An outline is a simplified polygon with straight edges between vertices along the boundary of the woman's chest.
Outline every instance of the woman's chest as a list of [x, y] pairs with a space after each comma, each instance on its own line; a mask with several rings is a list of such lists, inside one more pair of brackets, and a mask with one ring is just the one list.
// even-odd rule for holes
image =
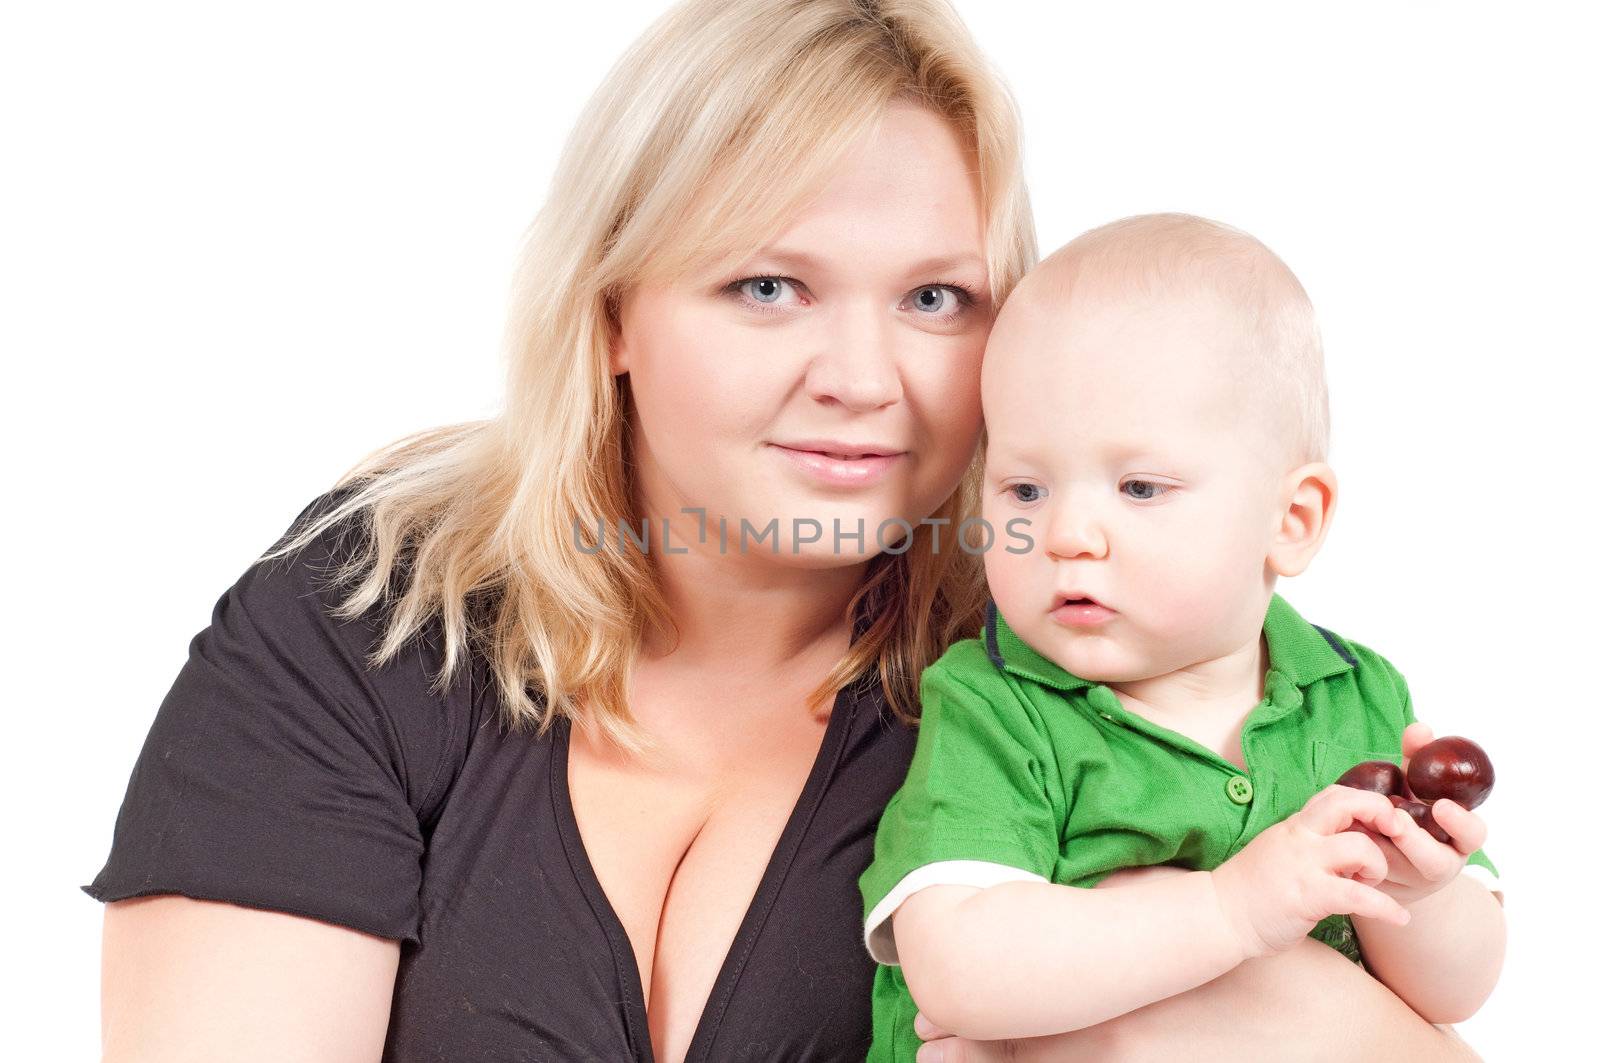
[[[880, 726], [877, 700], [859, 706], [860, 727], [829, 726], [809, 768], [791, 769], [788, 798], [727, 772], [718, 812], [695, 825], [689, 787], [665, 777], [644, 788], [597, 788], [599, 825], [581, 834], [567, 781], [585, 787], [584, 768], [568, 771], [573, 736], [558, 722], [547, 736], [498, 736], [483, 728], [425, 840], [421, 945], [403, 948], [385, 1060], [468, 1058], [482, 1060], [650, 1060], [657, 1017], [678, 1015], [662, 1047], [693, 1034], [687, 1058], [697, 1063], [728, 1059], [861, 1059], [866, 1050], [873, 965], [862, 945], [858, 879], [871, 858], [873, 830], [910, 757], [915, 734], [898, 726]], [[658, 898], [654, 944], [638, 951], [624, 922], [647, 924], [650, 898]], [[609, 852], [616, 854], [610, 875], [616, 906], [599, 881]], [[648, 951], [651, 969], [649, 1013], [639, 953]], [[833, 717], [845, 725], [851, 707], [841, 699]], [[655, 884], [636, 891], [633, 880]]]
[[660, 749], [650, 758], [629, 757], [571, 734], [567, 780], [574, 818], [595, 877], [625, 931], [637, 970], [656, 1058], [664, 1063], [684, 1058], [724, 961], [815, 763], [827, 723], [796, 712], [761, 727], [682, 728], [662, 737]]

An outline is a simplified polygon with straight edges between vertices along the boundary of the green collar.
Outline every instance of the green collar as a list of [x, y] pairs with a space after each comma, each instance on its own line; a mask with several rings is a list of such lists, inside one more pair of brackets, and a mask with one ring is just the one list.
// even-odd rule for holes
[[[1281, 673], [1298, 687], [1304, 688], [1312, 683], [1349, 670], [1355, 666], [1355, 658], [1330, 632], [1303, 619], [1280, 594], [1273, 593], [1262, 628], [1268, 645], [1269, 668]], [[1066, 692], [1100, 684], [1076, 676], [1038, 652], [1017, 636], [1000, 614], [992, 598], [987, 605], [983, 636], [989, 658], [999, 669]]]

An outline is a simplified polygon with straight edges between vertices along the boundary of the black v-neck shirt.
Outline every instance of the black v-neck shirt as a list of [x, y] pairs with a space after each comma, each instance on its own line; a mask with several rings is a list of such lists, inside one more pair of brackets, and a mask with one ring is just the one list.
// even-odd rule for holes
[[[329, 611], [337, 596], [316, 578], [339, 548], [336, 529], [290, 560], [253, 564], [220, 599], [152, 723], [117, 818], [109, 861], [85, 891], [100, 901], [175, 893], [304, 915], [402, 941], [384, 1061], [653, 1061], [641, 982], [629, 940], [584, 853], [567, 786], [569, 724], [558, 720], [543, 737], [504, 728], [487, 664], [475, 658], [442, 693], [429, 690], [443, 656], [437, 626], [376, 671], [363, 665], [382, 630], [374, 616], [339, 621]], [[886, 708], [881, 686], [864, 678], [837, 695], [816, 759], [722, 965], [687, 1053], [690, 1061], [862, 1060], [869, 1045], [873, 962], [864, 949], [858, 877], [870, 861], [877, 819], [908, 768], [915, 735]]]

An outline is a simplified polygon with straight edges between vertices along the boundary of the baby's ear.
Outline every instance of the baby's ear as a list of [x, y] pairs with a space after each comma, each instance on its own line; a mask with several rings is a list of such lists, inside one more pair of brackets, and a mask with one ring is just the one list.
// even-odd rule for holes
[[1320, 548], [1331, 522], [1337, 499], [1337, 480], [1333, 469], [1326, 462], [1311, 462], [1292, 470], [1284, 477], [1278, 523], [1268, 554], [1268, 565], [1277, 576], [1293, 577], [1304, 571]]

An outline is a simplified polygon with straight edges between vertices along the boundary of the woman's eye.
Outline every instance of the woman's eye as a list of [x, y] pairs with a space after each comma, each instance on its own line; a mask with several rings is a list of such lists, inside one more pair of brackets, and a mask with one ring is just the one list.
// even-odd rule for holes
[[1168, 486], [1144, 480], [1130, 480], [1123, 483], [1122, 488], [1133, 498], [1137, 500], [1148, 500], [1158, 496], [1171, 489]]
[[1044, 489], [1037, 485], [1029, 483], [1020, 483], [1009, 486], [1006, 490], [1019, 502], [1030, 503], [1040, 500], [1044, 495]]
[[784, 305], [780, 302], [785, 288], [792, 289], [793, 285], [785, 278], [768, 276], [749, 278], [735, 282], [732, 287], [754, 303], [764, 306], [773, 306]]
[[943, 320], [954, 318], [964, 309], [973, 305], [974, 299], [968, 290], [958, 285], [946, 284], [936, 284], [919, 288], [911, 294], [911, 304], [918, 313]]

